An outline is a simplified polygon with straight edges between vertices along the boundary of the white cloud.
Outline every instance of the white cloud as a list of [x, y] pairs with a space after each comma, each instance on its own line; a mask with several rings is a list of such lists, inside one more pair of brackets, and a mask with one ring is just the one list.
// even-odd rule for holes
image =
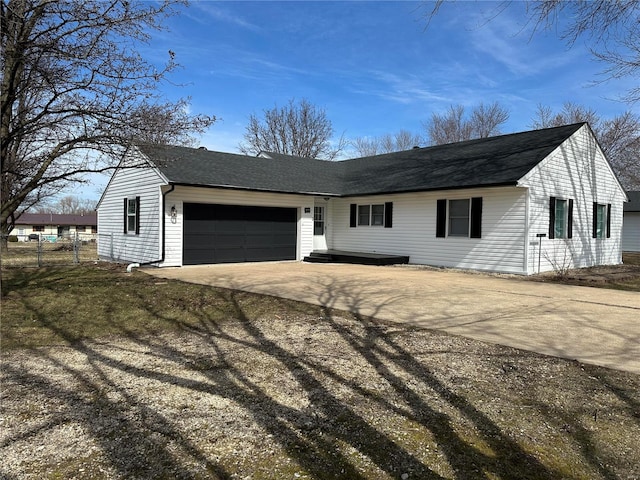
[[390, 101], [402, 104], [409, 104], [418, 101], [441, 101], [445, 99], [442, 96], [435, 93], [429, 85], [427, 81], [414, 74], [409, 73], [401, 75], [383, 71], [371, 70], [358, 75], [353, 84], [348, 88], [355, 93], [375, 96]]
[[490, 20], [486, 20], [482, 15], [474, 17], [476, 26], [469, 29], [472, 50], [489, 57], [505, 67], [508, 71], [517, 76], [532, 76], [547, 73], [570, 64], [582, 53], [576, 44], [573, 49], [568, 49], [562, 41], [555, 37], [548, 37], [539, 32], [533, 38], [531, 32], [520, 24], [509, 11], [505, 10]]
[[193, 2], [192, 5], [196, 9], [193, 11], [202, 13], [205, 15], [199, 15], [190, 11], [190, 9], [185, 9], [185, 15], [191, 19], [202, 24], [209, 24], [209, 20], [212, 19], [241, 27], [241, 28], [253, 31], [257, 31], [261, 30], [261, 27], [250, 22], [241, 16], [231, 13], [227, 10], [220, 7], [220, 3], [216, 2], [198, 1], [200, 2]]

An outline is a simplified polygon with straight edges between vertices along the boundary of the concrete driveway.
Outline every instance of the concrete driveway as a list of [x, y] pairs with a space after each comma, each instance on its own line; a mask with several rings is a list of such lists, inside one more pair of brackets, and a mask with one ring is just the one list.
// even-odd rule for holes
[[409, 266], [384, 267], [334, 264], [311, 264], [296, 262], [274, 262], [245, 264], [198, 266], [145, 270], [150, 274], [160, 277], [272, 295], [354, 312], [383, 320], [424, 328], [435, 329], [480, 340], [633, 372], [640, 374], [640, 293], [539, 283], [516, 278], [502, 278], [489, 275], [427, 269]]

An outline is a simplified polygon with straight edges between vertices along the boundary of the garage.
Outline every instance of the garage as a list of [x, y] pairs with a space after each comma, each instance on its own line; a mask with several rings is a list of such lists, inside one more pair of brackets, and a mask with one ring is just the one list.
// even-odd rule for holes
[[286, 260], [295, 260], [297, 241], [297, 208], [291, 208], [212, 204], [184, 203], [184, 226], [183, 265]]

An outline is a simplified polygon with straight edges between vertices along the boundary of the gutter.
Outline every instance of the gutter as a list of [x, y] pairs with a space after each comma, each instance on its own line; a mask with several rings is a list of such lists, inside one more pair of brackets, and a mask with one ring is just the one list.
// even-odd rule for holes
[[127, 273], [131, 273], [134, 268], [151, 265], [164, 262], [165, 260], [166, 227], [166, 196], [175, 190], [175, 184], [170, 185], [171, 188], [162, 194], [162, 218], [161, 241], [161, 258], [159, 259], [146, 262], [138, 263], [132, 263], [128, 265], [126, 269]]

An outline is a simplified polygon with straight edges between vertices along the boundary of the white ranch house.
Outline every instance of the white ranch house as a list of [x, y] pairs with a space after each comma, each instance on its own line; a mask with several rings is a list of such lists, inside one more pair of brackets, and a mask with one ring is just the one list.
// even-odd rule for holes
[[58, 239], [70, 239], [77, 238], [84, 241], [93, 240], [96, 238], [97, 230], [97, 216], [95, 212], [91, 212], [84, 214], [64, 214], [42, 213], [24, 213], [17, 218], [16, 222], [11, 234], [16, 236], [19, 241], [27, 241], [41, 239], [49, 241], [55, 241]]
[[408, 256], [410, 263], [528, 275], [560, 268], [621, 263], [623, 206], [626, 196], [587, 123], [583, 123], [349, 160], [332, 162], [267, 153], [254, 157], [180, 147], [138, 145], [114, 174], [98, 205], [98, 255], [103, 259], [163, 267], [230, 262], [302, 260], [315, 251], [335, 250]]

